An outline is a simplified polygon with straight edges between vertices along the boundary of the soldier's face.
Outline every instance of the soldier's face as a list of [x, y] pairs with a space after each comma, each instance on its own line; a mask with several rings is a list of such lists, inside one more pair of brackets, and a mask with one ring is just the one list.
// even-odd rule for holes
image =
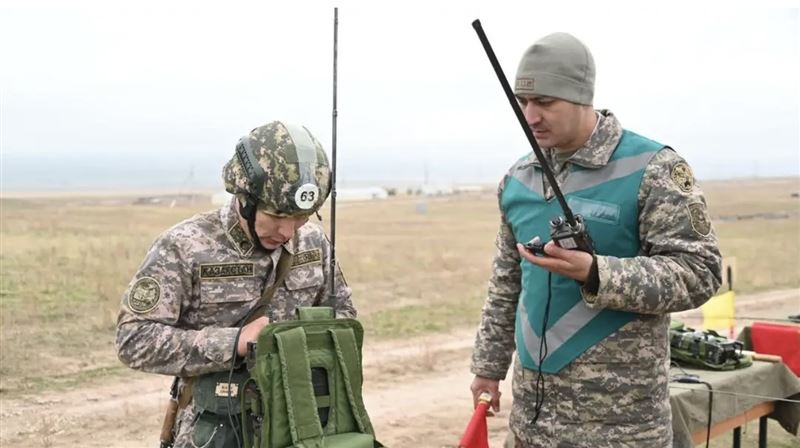
[[[255, 230], [262, 246], [266, 249], [275, 249], [290, 240], [298, 229], [308, 221], [308, 216], [286, 217], [281, 217], [268, 214], [260, 210], [256, 215], [255, 226]], [[242, 227], [249, 233], [246, 223]]]
[[567, 101], [550, 97], [532, 95], [534, 96], [516, 96], [527, 122], [530, 127], [539, 146], [545, 148], [557, 148], [561, 150], [575, 150], [585, 142], [581, 141], [581, 106]]

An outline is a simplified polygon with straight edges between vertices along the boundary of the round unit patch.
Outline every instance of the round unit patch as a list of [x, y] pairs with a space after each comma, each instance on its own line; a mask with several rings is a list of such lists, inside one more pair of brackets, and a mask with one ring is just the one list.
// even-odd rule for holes
[[673, 166], [670, 174], [671, 178], [681, 191], [686, 192], [692, 191], [694, 180], [693, 173], [687, 163], [683, 162], [679, 162]]
[[303, 210], [311, 209], [319, 198], [319, 189], [315, 184], [307, 183], [299, 187], [295, 194], [295, 202], [298, 207]]
[[144, 313], [153, 310], [160, 300], [160, 293], [161, 288], [158, 282], [154, 279], [150, 277], [141, 277], [132, 287], [128, 299], [128, 305], [131, 310], [136, 313]]
[[687, 206], [688, 211], [691, 224], [692, 227], [695, 232], [702, 236], [708, 236], [711, 230], [711, 223], [706, 211], [706, 207], [701, 203], [692, 203]]

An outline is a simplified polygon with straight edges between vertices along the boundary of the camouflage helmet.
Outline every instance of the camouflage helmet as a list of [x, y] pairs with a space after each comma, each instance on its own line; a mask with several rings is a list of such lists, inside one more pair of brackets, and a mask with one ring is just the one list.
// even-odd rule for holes
[[223, 167], [223, 175], [226, 191], [242, 199], [252, 198], [256, 201], [258, 209], [277, 216], [291, 216], [312, 214], [322, 206], [330, 191], [331, 173], [327, 157], [321, 145], [305, 127], [279, 121], [275, 121], [254, 129], [240, 140], [232, 159]]

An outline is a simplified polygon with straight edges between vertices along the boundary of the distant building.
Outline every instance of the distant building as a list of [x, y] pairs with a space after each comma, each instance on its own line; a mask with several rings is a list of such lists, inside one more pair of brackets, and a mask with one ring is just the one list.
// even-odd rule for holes
[[211, 203], [214, 205], [223, 205], [228, 203], [232, 195], [226, 191], [222, 191], [214, 194], [211, 197]]
[[421, 194], [427, 196], [439, 196], [450, 195], [454, 193], [453, 187], [448, 185], [422, 185], [420, 189]]
[[364, 188], [336, 188], [337, 200], [344, 201], [355, 201], [366, 200], [385, 199], [389, 197], [389, 192], [385, 188], [379, 187], [368, 187]]
[[454, 187], [454, 193], [479, 193], [485, 191], [487, 187], [480, 185], [458, 185]]
[[133, 200], [133, 205], [165, 205], [171, 207], [178, 205], [192, 204], [205, 201], [208, 197], [203, 195], [193, 194], [164, 194], [166, 195], [148, 196], [141, 196]]

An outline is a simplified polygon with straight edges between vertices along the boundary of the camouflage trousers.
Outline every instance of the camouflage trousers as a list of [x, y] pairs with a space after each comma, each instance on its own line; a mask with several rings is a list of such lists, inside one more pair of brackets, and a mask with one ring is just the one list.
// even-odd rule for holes
[[190, 403], [179, 415], [176, 424], [176, 435], [173, 448], [193, 448], [194, 444], [192, 439], [194, 423], [197, 417], [197, 414]]
[[[573, 363], [557, 374], [544, 374], [544, 401], [535, 425], [533, 421], [535, 413], [537, 372], [523, 368], [517, 358], [514, 365], [513, 382], [513, 401], [509, 424], [511, 433], [505, 447], [524, 448], [668, 448], [672, 445], [671, 416], [668, 391], [644, 371], [636, 371], [640, 366], [609, 366], [610, 371], [616, 374], [629, 369], [633, 375], [645, 375], [640, 378], [617, 383], [603, 380], [604, 365], [597, 363], [582, 365]], [[602, 375], [595, 379], [592, 372], [598, 372]]]

